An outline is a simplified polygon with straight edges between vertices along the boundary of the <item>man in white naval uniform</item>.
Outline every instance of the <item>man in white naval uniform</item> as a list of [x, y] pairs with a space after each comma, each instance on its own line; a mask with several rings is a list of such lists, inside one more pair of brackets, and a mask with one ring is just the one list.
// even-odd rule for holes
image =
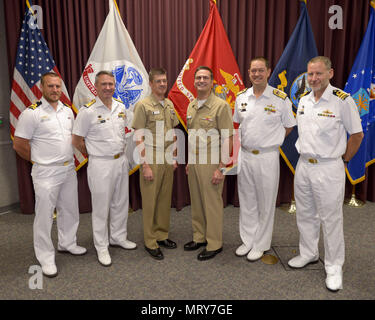
[[[326, 57], [315, 57], [307, 63], [307, 80], [313, 92], [302, 97], [299, 103], [297, 114], [297, 121], [299, 137], [296, 143], [296, 147], [300, 155], [295, 174], [294, 184], [297, 224], [300, 233], [299, 248], [300, 254], [288, 262], [289, 267], [302, 268], [308, 264], [317, 262], [319, 258], [318, 244], [320, 233], [320, 225], [322, 224], [325, 253], [324, 261], [326, 274], [326, 287], [333, 292], [342, 289], [342, 267], [344, 263], [345, 253], [343, 227], [343, 206], [345, 186], [345, 165], [357, 152], [363, 138], [361, 120], [354, 100], [346, 93], [332, 86], [329, 81], [333, 76], [333, 71], [330, 59]], [[347, 142], [347, 132], [350, 136]]]
[[240, 236], [243, 243], [236, 251], [237, 256], [247, 256], [247, 260], [255, 261], [261, 258], [264, 252], [270, 249], [273, 229], [276, 200], [278, 190], [280, 166], [279, 161], [279, 147], [296, 124], [290, 101], [285, 93], [268, 85], [268, 79], [271, 73], [267, 59], [259, 57], [250, 60], [249, 77], [253, 86], [239, 93], [236, 98], [233, 121], [240, 124], [239, 129], [241, 142], [240, 169], [238, 176], [238, 190], [240, 205], [240, 217], [239, 222]]
[[[99, 262], [104, 266], [110, 266], [112, 262], [107, 245], [116, 246], [129, 250], [136, 249], [136, 244], [127, 239], [127, 225], [129, 202], [129, 191], [128, 160], [124, 153], [126, 144], [125, 133], [125, 128], [130, 126], [132, 119], [132, 114], [121, 101], [113, 98], [115, 87], [115, 79], [110, 71], [100, 71], [96, 76], [95, 85], [97, 92], [97, 98], [81, 108], [74, 123], [73, 134], [73, 143], [79, 151], [89, 156], [87, 173], [89, 186], [92, 198], [92, 220], [94, 245], [96, 249]], [[109, 227], [110, 239], [108, 235], [108, 219], [110, 219]]]
[[41, 265], [43, 274], [48, 277], [53, 277], [57, 275], [57, 268], [55, 262], [55, 251], [51, 236], [51, 231], [53, 220], [53, 214], [56, 207], [57, 214], [58, 250], [76, 255], [82, 255], [86, 253], [86, 249], [77, 245], [76, 240], [76, 234], [79, 223], [77, 180], [74, 162], [72, 139], [72, 130], [74, 118], [72, 110], [59, 101], [62, 91], [62, 82], [57, 74], [51, 72], [43, 75], [41, 81], [42, 99], [22, 112], [15, 132], [14, 143], [14, 148], [19, 155], [26, 160], [34, 162], [31, 173], [35, 192], [35, 216], [33, 228], [34, 248], [36, 257]]

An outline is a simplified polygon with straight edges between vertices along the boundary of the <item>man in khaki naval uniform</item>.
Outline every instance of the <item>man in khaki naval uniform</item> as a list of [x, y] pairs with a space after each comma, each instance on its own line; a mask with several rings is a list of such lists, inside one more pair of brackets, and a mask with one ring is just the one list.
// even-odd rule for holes
[[41, 265], [43, 274], [48, 277], [53, 277], [58, 274], [55, 262], [55, 251], [51, 236], [54, 209], [57, 208], [58, 251], [68, 252], [74, 255], [82, 255], [86, 253], [86, 249], [77, 245], [76, 240], [76, 235], [79, 223], [77, 180], [73, 157], [72, 132], [74, 117], [72, 110], [59, 101], [62, 91], [62, 81], [56, 73], [49, 72], [43, 75], [41, 79], [42, 99], [22, 112], [15, 132], [14, 143], [14, 148], [19, 155], [26, 160], [34, 162], [31, 173], [35, 192], [35, 216], [33, 228], [34, 249], [36, 257]]
[[170, 215], [173, 180], [173, 173], [177, 166], [177, 162], [173, 155], [166, 152], [173, 142], [173, 128], [178, 125], [178, 120], [175, 113], [173, 103], [165, 97], [167, 89], [167, 76], [166, 71], [162, 68], [155, 68], [150, 71], [149, 76], [150, 86], [152, 91], [151, 95], [140, 101], [135, 105], [132, 126], [136, 131], [135, 135], [137, 140], [137, 149], [141, 149], [140, 187], [142, 198], [142, 206], [145, 250], [155, 259], [160, 260], [164, 258], [163, 254], [159, 246], [162, 246], [168, 249], [173, 249], [177, 247], [176, 243], [168, 238], [170, 223]]
[[109, 71], [101, 71], [96, 74], [95, 85], [98, 95], [94, 100], [80, 109], [73, 128], [73, 144], [84, 154], [89, 154], [87, 173], [92, 202], [92, 216], [93, 238], [98, 260], [101, 265], [108, 267], [112, 262], [108, 249], [108, 245], [119, 247], [128, 250], [136, 249], [136, 244], [127, 239], [127, 225], [129, 201], [129, 178], [128, 173], [129, 167], [128, 160], [124, 152], [126, 144], [125, 128], [131, 125], [132, 112], [126, 109], [121, 100], [114, 99], [115, 81], [113, 74]]
[[296, 147], [300, 155], [295, 172], [294, 185], [297, 213], [296, 211], [297, 225], [300, 233], [299, 248], [300, 254], [288, 261], [288, 265], [293, 268], [304, 268], [307, 264], [317, 262], [319, 258], [318, 244], [320, 236], [320, 226], [322, 225], [324, 244], [324, 263], [326, 274], [326, 279], [325, 283], [328, 290], [337, 291], [342, 288], [342, 268], [345, 258], [345, 251], [343, 221], [343, 206], [345, 187], [345, 165], [357, 152], [363, 138], [362, 125], [357, 107], [352, 97], [348, 94], [332, 86], [330, 80], [334, 74], [330, 59], [326, 57], [318, 56], [309, 61], [307, 67], [307, 81], [312, 90], [309, 94], [303, 96], [299, 102], [297, 113], [297, 122], [299, 134]]
[[230, 107], [227, 102], [215, 96], [212, 91], [213, 83], [213, 73], [211, 69], [205, 66], [196, 68], [194, 84], [197, 91], [197, 98], [189, 104], [187, 111], [187, 123], [189, 139], [189, 159], [186, 169], [190, 191], [193, 235], [193, 241], [184, 244], [184, 250], [188, 251], [195, 250], [202, 246], [207, 246], [198, 256], [198, 260], [206, 260], [215, 257], [222, 249], [223, 215], [223, 209], [222, 192], [224, 180], [224, 173], [226, 163], [221, 154], [224, 145], [228, 146], [226, 155], [230, 154], [232, 144], [230, 139], [233, 134], [233, 125]]

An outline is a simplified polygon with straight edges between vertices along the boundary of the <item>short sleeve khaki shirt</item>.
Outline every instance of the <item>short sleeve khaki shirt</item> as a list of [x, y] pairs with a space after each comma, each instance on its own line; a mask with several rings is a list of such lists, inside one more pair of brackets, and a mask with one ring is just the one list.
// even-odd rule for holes
[[151, 145], [147, 139], [145, 139], [145, 146], [151, 146], [155, 149], [159, 149], [159, 145], [157, 145], [156, 141], [164, 141], [163, 146], [164, 151], [174, 141], [165, 141], [165, 137], [169, 130], [170, 130], [177, 126], [179, 122], [174, 110], [173, 103], [167, 97], [164, 101], [164, 106], [157, 100], [155, 96], [151, 94], [151, 95], [138, 102], [135, 106], [134, 111], [134, 116], [132, 126], [135, 130], [144, 129], [148, 129], [152, 134], [153, 138], [153, 142]]

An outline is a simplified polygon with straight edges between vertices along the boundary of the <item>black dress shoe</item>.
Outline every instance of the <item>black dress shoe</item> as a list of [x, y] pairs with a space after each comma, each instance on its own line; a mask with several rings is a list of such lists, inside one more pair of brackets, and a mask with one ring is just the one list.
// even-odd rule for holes
[[162, 251], [159, 249], [161, 248], [151, 249], [145, 246], [146, 251], [154, 258], [158, 260], [160, 260], [164, 259], [164, 257]]
[[166, 240], [157, 241], [157, 242], [159, 245], [164, 247], [168, 249], [173, 249], [177, 248], [177, 244], [173, 241], [169, 239], [164, 239]]
[[202, 261], [207, 260], [213, 258], [219, 253], [222, 251], [222, 247], [220, 248], [212, 251], [208, 251], [205, 249], [197, 256], [198, 260]]
[[206, 246], [207, 244], [207, 242], [202, 242], [200, 243], [198, 242], [191, 241], [187, 243], [184, 246], [184, 250], [187, 251], [191, 251], [196, 250], [203, 246]]

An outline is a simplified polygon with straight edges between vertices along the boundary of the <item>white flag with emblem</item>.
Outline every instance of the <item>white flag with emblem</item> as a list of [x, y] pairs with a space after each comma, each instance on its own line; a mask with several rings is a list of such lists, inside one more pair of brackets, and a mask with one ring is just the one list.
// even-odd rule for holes
[[[116, 87], [114, 97], [122, 100], [127, 109], [133, 110], [135, 104], [141, 99], [149, 95], [149, 81], [147, 72], [130, 36], [122, 20], [115, 0], [109, 0], [109, 12], [80, 79], [75, 90], [73, 100], [74, 105], [78, 109], [95, 98], [97, 94], [94, 84], [95, 82], [95, 75], [102, 70], [112, 71], [116, 81]], [[127, 133], [128, 140], [126, 153], [130, 163], [130, 168], [133, 169], [136, 164], [133, 159], [133, 151], [135, 144], [132, 138], [133, 133], [130, 127]]]
[[149, 94], [149, 88], [148, 75], [131, 38], [120, 16], [118, 8], [115, 0], [109, 0], [109, 12], [83, 72], [82, 76], [74, 92], [73, 102], [77, 109], [94, 99], [97, 94], [94, 86], [96, 73], [102, 70], [112, 71], [116, 80], [116, 89], [114, 97], [122, 100], [128, 110], [132, 110], [136, 102]]

